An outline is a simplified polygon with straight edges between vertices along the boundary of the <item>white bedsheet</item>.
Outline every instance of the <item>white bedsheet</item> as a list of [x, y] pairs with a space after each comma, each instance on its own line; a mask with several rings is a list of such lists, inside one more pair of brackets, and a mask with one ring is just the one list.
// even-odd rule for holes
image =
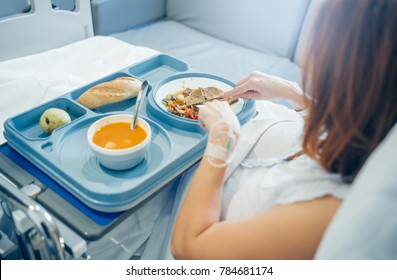
[[5, 61], [0, 63], [0, 143], [4, 143], [3, 130], [3, 124], [8, 118], [42, 103], [57, 97], [81, 86], [133, 64], [157, 53], [157, 51], [149, 48], [138, 46], [134, 46], [114, 38], [101, 36], [97, 36], [49, 51], [37, 54]]

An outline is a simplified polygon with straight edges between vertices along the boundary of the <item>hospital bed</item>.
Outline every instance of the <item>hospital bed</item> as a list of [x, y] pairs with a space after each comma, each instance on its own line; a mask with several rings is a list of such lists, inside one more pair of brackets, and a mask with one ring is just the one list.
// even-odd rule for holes
[[93, 30], [90, 1], [76, 1], [72, 11], [58, 9], [52, 4], [62, 1], [40, 1], [34, 0], [30, 1], [22, 0], [4, 0], [2, 4], [2, 9], [4, 14], [1, 20], [0, 37], [2, 40], [1, 44], [0, 61], [8, 59], [36, 53], [65, 45], [69, 43], [93, 36]]
[[[13, 35], [1, 51], [0, 64], [0, 91], [4, 92], [0, 118], [2, 124], [9, 118], [60, 96], [122, 69], [149, 59], [158, 54], [156, 50], [131, 45], [110, 37], [92, 36], [92, 27], [89, 1], [79, 0], [71, 11], [64, 11], [52, 6], [49, 0], [41, 1], [31, 1], [30, 12], [6, 17], [0, 21], [0, 30], [4, 36]], [[47, 193], [42, 202], [40, 197], [32, 199], [24, 192], [37, 185], [50, 185], [55, 183], [27, 161], [20, 157], [7, 147], [3, 147], [1, 152], [10, 156], [21, 168], [17, 168], [5, 158], [2, 163], [2, 172], [7, 174], [1, 187], [5, 189], [2, 199], [7, 200], [11, 193], [25, 203], [23, 216], [39, 215], [41, 217], [49, 217], [46, 223], [54, 227], [51, 243], [56, 244], [57, 254], [50, 255], [47, 251], [48, 244], [41, 244], [42, 253], [33, 252], [29, 239], [17, 238], [21, 247], [27, 246], [25, 258], [130, 258], [157, 259], [172, 258], [169, 246], [174, 221], [185, 192], [186, 187], [194, 168], [176, 178], [156, 196], [152, 198], [139, 209], [128, 211], [120, 218], [110, 219], [112, 226], [98, 226], [86, 219], [77, 219], [78, 211], [88, 211], [88, 215], [102, 221], [103, 216], [84, 208], [77, 211], [53, 194], [50, 188], [44, 186]], [[16, 235], [21, 236], [33, 229], [38, 232], [46, 232], [39, 226], [44, 223], [28, 223], [29, 227], [16, 230]], [[132, 224], [148, 220], [134, 238], [129, 238]], [[36, 214], [32, 214], [27, 210], [33, 207], [41, 210]], [[21, 1], [20, 10], [30, 10], [24, 6], [28, 1]], [[2, 225], [7, 224], [7, 212], [2, 219]], [[13, 183], [18, 192], [9, 190]], [[62, 29], [62, 38], [56, 38], [59, 33]], [[5, 141], [1, 132], [0, 141]], [[170, 69], [163, 68], [159, 73]], [[51, 24], [42, 24], [48, 20]], [[281, 112], [287, 112], [278, 106]], [[12, 241], [8, 245], [12, 250]], [[149, 217], [156, 217], [155, 222]], [[57, 201], [50, 205], [49, 201]], [[21, 211], [19, 206], [15, 211]], [[26, 47], [28, 39], [30, 44]], [[285, 116], [279, 112], [278, 115]]]
[[[174, 222], [194, 167], [176, 177], [160, 192], [143, 203], [140, 208], [129, 211], [110, 227], [99, 229], [99, 236], [88, 238], [74, 229], [78, 226], [68, 224], [63, 217], [38, 201], [30, 191], [54, 183], [48, 177], [6, 146], [2, 125], [0, 138], [2, 153], [12, 153], [11, 160], [7, 157], [0, 157], [0, 196], [1, 200], [0, 221], [0, 258], [49, 259], [129, 259], [172, 259], [169, 245]], [[110, 37], [92, 36], [92, 23], [89, 1], [77, 0], [73, 11], [62, 11], [52, 6], [49, 0], [22, 1], [21, 7], [24, 11], [26, 2], [31, 6], [29, 14], [7, 15], [0, 19], [0, 38], [11, 38], [4, 44], [0, 44], [0, 84], [1, 100], [0, 121], [1, 125], [9, 118], [60, 96], [120, 70], [158, 55], [157, 51], [149, 48], [131, 45]], [[353, 187], [352, 195], [348, 197], [326, 234], [316, 257], [320, 259], [367, 258], [396, 258], [396, 221], [389, 220], [387, 230], [383, 230], [380, 237], [376, 233], [384, 228], [386, 216], [395, 210], [396, 200], [394, 168], [395, 159], [396, 129], [390, 135], [369, 160]], [[282, 118], [296, 118], [280, 106], [272, 105], [272, 112]], [[148, 221], [139, 232], [131, 232], [133, 225]], [[52, 24], [44, 24], [39, 18], [47, 18]], [[371, 174], [382, 174], [381, 178], [376, 178]], [[382, 169], [386, 161], [389, 169]], [[60, 32], [63, 38], [56, 38]], [[362, 246], [363, 242], [372, 246]], [[371, 224], [367, 219], [370, 215]]]

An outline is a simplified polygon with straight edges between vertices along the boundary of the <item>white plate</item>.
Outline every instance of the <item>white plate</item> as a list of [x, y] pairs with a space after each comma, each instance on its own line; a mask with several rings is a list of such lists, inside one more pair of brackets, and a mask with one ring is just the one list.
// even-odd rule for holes
[[[155, 94], [154, 98], [156, 103], [165, 111], [167, 111], [166, 105], [162, 104], [162, 100], [169, 94], [173, 94], [177, 92], [182, 91], [188, 88], [196, 89], [200, 87], [216, 87], [224, 92], [229, 90], [233, 88], [232, 86], [224, 82], [215, 79], [204, 77], [187, 77], [185, 78], [177, 78], [165, 83], [158, 88]], [[230, 107], [236, 115], [238, 113], [243, 109], [244, 101], [240, 99]], [[178, 116], [171, 113], [168, 113], [176, 116]], [[182, 119], [187, 119], [186, 117]]]

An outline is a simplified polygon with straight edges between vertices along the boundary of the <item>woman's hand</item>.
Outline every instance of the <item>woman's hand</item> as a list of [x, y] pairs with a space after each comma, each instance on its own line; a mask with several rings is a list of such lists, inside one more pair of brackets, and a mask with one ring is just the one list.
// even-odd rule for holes
[[235, 88], [222, 94], [221, 97], [235, 97], [260, 100], [266, 100], [283, 99], [289, 101], [295, 110], [300, 111], [307, 107], [306, 100], [304, 93], [296, 83], [282, 79], [282, 78], [257, 71], [255, 71], [248, 76], [237, 83]]
[[215, 100], [207, 103], [201, 107], [199, 111], [198, 118], [200, 125], [206, 130], [210, 131], [215, 124], [221, 121], [229, 123], [233, 130], [238, 136], [240, 132], [240, 126], [239, 121], [227, 102]]
[[205, 154], [213, 166], [223, 166], [227, 163], [240, 135], [240, 126], [239, 121], [227, 102], [221, 102], [217, 100], [210, 102], [199, 109], [199, 122], [202, 127], [208, 131], [208, 142]]

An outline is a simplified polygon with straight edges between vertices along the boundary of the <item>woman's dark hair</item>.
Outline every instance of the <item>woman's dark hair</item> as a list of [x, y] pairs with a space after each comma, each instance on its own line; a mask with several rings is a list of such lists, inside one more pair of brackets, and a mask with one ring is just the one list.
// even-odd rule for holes
[[378, 144], [382, 141], [397, 120], [397, 0], [331, 0], [325, 2], [320, 8], [312, 25], [303, 67], [303, 88], [314, 100], [310, 106], [305, 128], [305, 134], [303, 140], [303, 152], [315, 159], [329, 172], [341, 174], [346, 181], [352, 181], [365, 161]]

